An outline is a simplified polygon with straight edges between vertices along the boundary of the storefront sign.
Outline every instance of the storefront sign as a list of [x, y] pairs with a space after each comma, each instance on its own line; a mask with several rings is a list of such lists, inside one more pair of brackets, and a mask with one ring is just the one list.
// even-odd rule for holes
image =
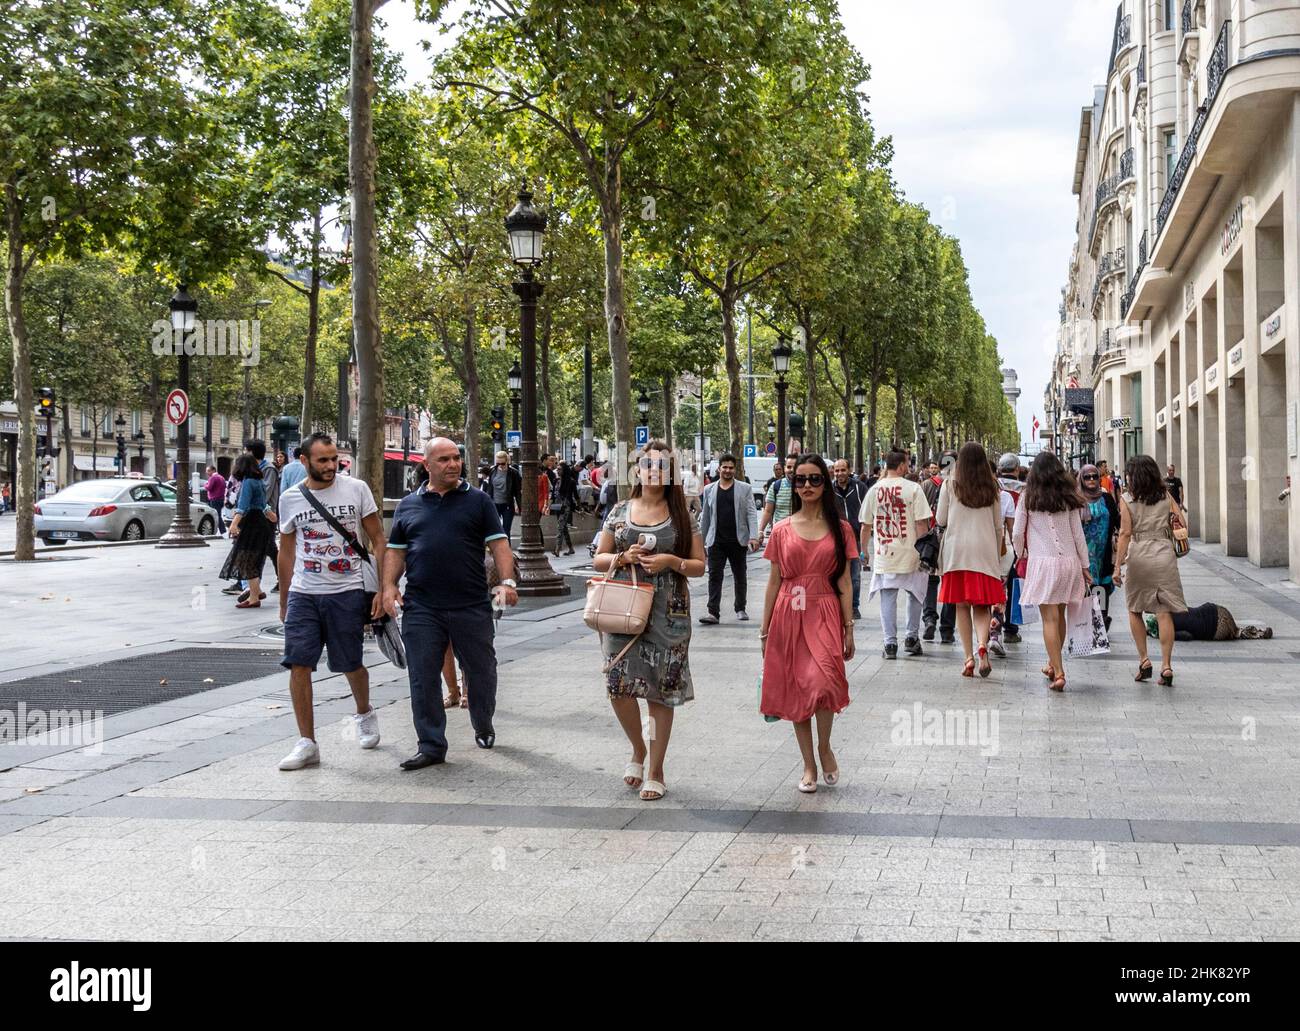
[[1167, 419], [1167, 408], [1161, 408], [1156, 415], [1156, 428], [1160, 429], [1165, 427]]
[[1260, 350], [1261, 354], [1269, 351], [1285, 339], [1284, 322], [1285, 306], [1281, 306], [1260, 324]]
[[1176, 418], [1181, 414], [1181, 395], [1178, 395], [1172, 400], [1171, 409], [1172, 416]]
[[1200, 389], [1199, 380], [1195, 380], [1188, 384], [1187, 392], [1188, 394], [1188, 408], [1194, 407], [1199, 403]]
[[1239, 202], [1224, 225], [1221, 234], [1221, 245], [1220, 250], [1221, 256], [1226, 256], [1238, 239], [1243, 225], [1244, 202]]
[[1216, 362], [1207, 369], [1205, 375], [1205, 380], [1206, 386], [1205, 391], [1207, 395], [1217, 390], [1219, 386], [1219, 364]]
[[1111, 430], [1122, 429], [1129, 429], [1131, 419], [1127, 417], [1108, 420], [1107, 428]]
[[19, 421], [14, 418], [4, 418], [0, 420], [0, 433], [10, 435], [17, 435], [19, 432]]

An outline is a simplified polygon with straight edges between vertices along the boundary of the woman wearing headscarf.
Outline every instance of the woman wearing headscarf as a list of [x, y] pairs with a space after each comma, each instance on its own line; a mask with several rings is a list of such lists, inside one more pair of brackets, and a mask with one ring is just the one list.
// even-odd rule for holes
[[1084, 514], [1083, 528], [1089, 556], [1090, 574], [1093, 585], [1101, 585], [1104, 590], [1103, 611], [1106, 628], [1110, 628], [1109, 601], [1115, 589], [1113, 578], [1113, 564], [1114, 545], [1119, 532], [1120, 516], [1118, 505], [1113, 496], [1102, 488], [1100, 471], [1096, 465], [1086, 464], [1079, 470], [1079, 490], [1087, 504]]

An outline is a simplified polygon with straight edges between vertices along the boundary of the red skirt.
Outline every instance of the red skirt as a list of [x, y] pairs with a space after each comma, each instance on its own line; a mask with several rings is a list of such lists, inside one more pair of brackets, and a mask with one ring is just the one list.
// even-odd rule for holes
[[943, 574], [938, 594], [938, 602], [945, 604], [952, 604], [982, 606], [993, 606], [1006, 604], [1004, 582], [982, 573], [965, 570], [955, 570], [948, 573]]

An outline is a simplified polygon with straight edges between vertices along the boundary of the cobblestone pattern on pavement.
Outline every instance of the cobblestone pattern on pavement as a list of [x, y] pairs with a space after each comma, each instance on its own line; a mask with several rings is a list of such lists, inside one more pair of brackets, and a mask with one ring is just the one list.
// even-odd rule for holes
[[[697, 628], [691, 658], [698, 700], [678, 715], [668, 757], [668, 797], [648, 806], [620, 782], [627, 746], [602, 695], [597, 644], [574, 607], [554, 618], [503, 619], [498, 636], [501, 667], [496, 750], [475, 750], [465, 712], [451, 713], [448, 765], [403, 775], [395, 764], [415, 749], [403, 674], [384, 665], [373, 672], [384, 742], [364, 753], [346, 735], [349, 700], [341, 677], [317, 682], [321, 767], [285, 775], [274, 764], [295, 739], [285, 677], [269, 677], [111, 718], [101, 756], [30, 743], [0, 747], [0, 886], [0, 935], [48, 938], [705, 938], [868, 939], [1295, 938], [1300, 832], [1300, 708], [1296, 699], [1300, 599], [1294, 587], [1201, 549], [1181, 565], [1188, 601], [1214, 600], [1275, 627], [1274, 640], [1177, 646], [1175, 688], [1133, 684], [1135, 660], [1117, 595], [1114, 655], [1069, 663], [1070, 690], [1053, 697], [1036, 671], [1044, 656], [1033, 626], [987, 682], [959, 678], [960, 650], [935, 644], [922, 659], [881, 660], [875, 605], [865, 604], [850, 681], [853, 703], [835, 726], [841, 784], [804, 797], [794, 790], [800, 763], [790, 727], [757, 716], [757, 608], [767, 564], [750, 563], [754, 622]], [[236, 614], [224, 604], [184, 610], [222, 551], [177, 560], [150, 549], [117, 549], [111, 558], [5, 569], [0, 602], [17, 635], [0, 680], [186, 642], [254, 643], [249, 633], [276, 613]], [[890, 735], [919, 710], [972, 710], [986, 731], [981, 740], [902, 743]], [[110, 582], [132, 600], [92, 620]], [[853, 834], [855, 820], [900, 821], [885, 834]], [[80, 612], [88, 618], [80, 635], [50, 634]], [[521, 811], [539, 826], [514, 826]]]

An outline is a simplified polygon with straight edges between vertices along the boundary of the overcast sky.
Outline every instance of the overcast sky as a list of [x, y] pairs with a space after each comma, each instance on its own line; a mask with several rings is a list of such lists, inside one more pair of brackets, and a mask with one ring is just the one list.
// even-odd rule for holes
[[[1071, 191], [1080, 109], [1091, 100], [1093, 84], [1104, 82], [1117, 0], [934, 0], [924, 3], [899, 3], [894, 0], [849, 0], [840, 6], [848, 36], [871, 65], [870, 107], [877, 130], [894, 138], [896, 179], [910, 200], [926, 205], [935, 221], [960, 241], [970, 275], [974, 300], [999, 344], [1004, 363], [1017, 370], [1022, 393], [1017, 410], [1025, 441], [1035, 412], [1042, 422], [1042, 398], [1055, 346], [1059, 302], [1074, 238], [1078, 204]], [[412, 4], [397, 0], [381, 8], [387, 44], [403, 54], [410, 75], [419, 77], [428, 64], [418, 41], [427, 38], [437, 47], [445, 40], [414, 20]]]

